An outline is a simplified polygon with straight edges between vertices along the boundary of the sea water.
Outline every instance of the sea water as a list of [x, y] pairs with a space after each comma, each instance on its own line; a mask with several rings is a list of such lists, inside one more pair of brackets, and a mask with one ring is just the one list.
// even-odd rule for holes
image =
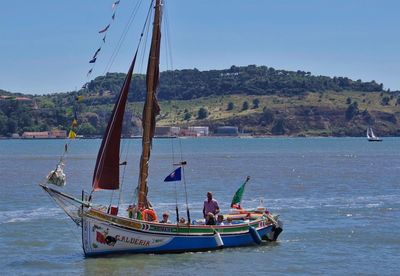
[[[248, 175], [252, 178], [246, 187], [242, 205], [249, 208], [256, 207], [263, 203], [271, 212], [279, 214], [285, 229], [277, 242], [253, 247], [236, 248], [197, 253], [151, 255], [141, 254], [85, 258], [82, 251], [80, 230], [38, 185], [57, 164], [66, 142], [62, 140], [0, 140], [0, 274], [50, 274], [75, 275], [79, 274], [98, 275], [190, 275], [337, 274], [365, 274], [398, 275], [400, 270], [400, 138], [386, 138], [380, 143], [370, 143], [364, 138], [206, 138], [202, 139], [154, 139], [150, 165], [149, 196], [158, 213], [169, 211], [173, 220], [177, 203], [182, 217], [186, 212], [186, 193], [192, 218], [200, 218], [206, 191], [212, 191], [223, 212], [227, 212], [233, 195]], [[93, 171], [100, 140], [76, 140], [71, 142], [64, 162], [67, 184], [62, 190], [79, 198], [83, 189], [90, 191]], [[122, 192], [95, 192], [93, 201], [106, 204], [119, 202], [124, 206], [135, 200], [141, 140], [129, 139], [122, 142], [121, 159], [128, 161], [121, 171]], [[173, 169], [172, 163], [187, 160], [184, 182], [162, 182]]]

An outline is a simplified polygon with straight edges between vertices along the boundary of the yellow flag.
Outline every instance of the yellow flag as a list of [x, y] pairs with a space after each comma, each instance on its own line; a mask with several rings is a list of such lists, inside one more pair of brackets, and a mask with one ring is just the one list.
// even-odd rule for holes
[[72, 124], [72, 128], [73, 128], [77, 127], [78, 123], [76, 119], [73, 119]]
[[80, 95], [76, 97], [75, 100], [78, 101], [82, 101], [84, 98], [84, 96]]
[[69, 139], [75, 139], [77, 135], [76, 134], [74, 131], [70, 130], [68, 136]]

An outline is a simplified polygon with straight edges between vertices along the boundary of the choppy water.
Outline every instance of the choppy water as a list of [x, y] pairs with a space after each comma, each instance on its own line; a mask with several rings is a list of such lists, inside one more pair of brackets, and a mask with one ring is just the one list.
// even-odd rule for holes
[[[183, 149], [183, 158], [187, 160], [186, 175], [190, 206], [193, 217], [200, 216], [202, 204], [206, 191], [212, 191], [224, 210], [228, 209], [232, 195], [247, 175], [253, 177], [245, 192], [244, 206], [257, 207], [260, 197], [264, 198], [265, 205], [272, 211], [280, 214], [284, 222], [284, 230], [278, 243], [263, 246], [221, 250], [212, 252], [156, 255], [130, 255], [95, 258], [85, 258], [81, 249], [80, 231], [37, 185], [54, 166], [63, 147], [64, 141], [54, 140], [31, 141], [27, 140], [0, 140], [0, 265], [2, 274], [34, 274], [145, 275], [192, 275], [291, 274], [368, 274], [395, 275], [400, 273], [400, 138], [387, 138], [381, 143], [369, 143], [363, 138], [289, 138], [247, 139], [212, 138], [175, 140], [173, 145], [170, 140], [155, 140], [152, 158], [150, 184], [150, 198], [159, 212], [169, 210], [173, 213], [175, 202], [175, 184], [161, 182], [172, 169], [172, 146], [177, 156], [180, 142]], [[89, 190], [99, 140], [78, 140], [71, 145], [66, 167], [68, 182], [64, 190], [79, 196], [82, 188]], [[123, 145], [130, 150], [121, 200], [127, 204], [132, 198], [133, 188], [137, 182], [139, 140], [129, 140]], [[178, 183], [178, 202], [183, 214], [185, 198], [182, 184]], [[111, 194], [98, 192], [94, 200], [108, 202]]]

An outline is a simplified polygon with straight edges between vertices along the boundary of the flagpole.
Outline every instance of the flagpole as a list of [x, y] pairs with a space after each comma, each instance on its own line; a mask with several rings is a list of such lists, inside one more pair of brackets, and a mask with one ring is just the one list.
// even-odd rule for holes
[[[245, 186], [250, 179], [250, 176], [247, 176], [245, 181], [243, 185]], [[241, 197], [239, 204], [240, 207], [241, 205], [242, 199]], [[243, 192], [244, 194], [244, 189]]]
[[177, 224], [179, 221], [179, 217], [178, 202], [178, 198], [177, 189], [177, 185], [175, 181], [175, 191], [176, 207], [176, 220]]
[[[185, 176], [184, 165], [182, 165], [182, 170], [184, 186], [185, 191], [186, 207], [188, 223], [188, 225], [191, 224], [190, 214], [188, 205], [188, 201], [187, 190]], [[185, 162], [184, 162], [185, 164], [187, 163]], [[183, 163], [182, 161], [181, 163]]]

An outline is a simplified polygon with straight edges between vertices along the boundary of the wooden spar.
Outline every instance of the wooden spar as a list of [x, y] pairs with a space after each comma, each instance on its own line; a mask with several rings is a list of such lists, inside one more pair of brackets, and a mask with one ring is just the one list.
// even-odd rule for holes
[[155, 123], [155, 116], [159, 113], [159, 109], [155, 93], [158, 84], [159, 76], [159, 63], [160, 55], [161, 33], [161, 0], [156, 0], [151, 45], [149, 56], [146, 81], [147, 91], [145, 103], [143, 111], [142, 121], [143, 125], [142, 148], [142, 153], [140, 163], [139, 185], [138, 204], [138, 208], [149, 208], [149, 203], [147, 197], [147, 181], [152, 140], [154, 135]]
[[86, 207], [91, 207], [91, 203], [89, 202], [80, 200], [74, 197], [62, 192], [58, 191], [47, 186], [42, 184], [39, 184], [45, 191], [51, 195], [51, 193], [55, 193], [66, 198], [76, 202], [85, 206]]

